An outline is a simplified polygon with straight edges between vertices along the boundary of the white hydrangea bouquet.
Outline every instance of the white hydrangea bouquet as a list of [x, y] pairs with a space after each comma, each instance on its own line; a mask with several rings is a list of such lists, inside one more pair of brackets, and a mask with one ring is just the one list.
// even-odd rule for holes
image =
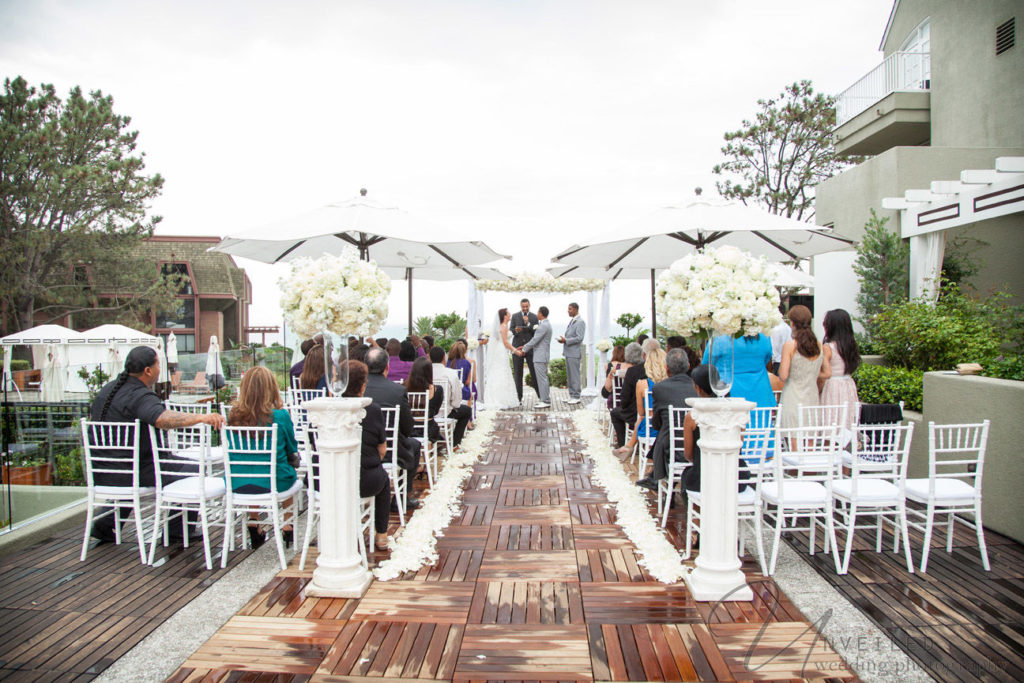
[[286, 322], [298, 334], [310, 339], [322, 330], [341, 335], [371, 336], [383, 327], [388, 315], [388, 298], [391, 288], [390, 278], [372, 261], [361, 261], [355, 248], [346, 247], [338, 257], [326, 254], [316, 259], [297, 259], [291, 263], [291, 274], [278, 280], [282, 293], [281, 304]]
[[606, 352], [612, 349], [613, 347], [611, 340], [607, 338], [604, 338], [596, 342], [595, 346], [597, 350], [602, 352]]
[[757, 258], [732, 246], [723, 246], [716, 249], [690, 254], [676, 261], [658, 277], [656, 289], [656, 309], [665, 326], [687, 337], [706, 331], [718, 335], [729, 335], [734, 337], [767, 333], [780, 322], [778, 291], [773, 284], [764, 257]]

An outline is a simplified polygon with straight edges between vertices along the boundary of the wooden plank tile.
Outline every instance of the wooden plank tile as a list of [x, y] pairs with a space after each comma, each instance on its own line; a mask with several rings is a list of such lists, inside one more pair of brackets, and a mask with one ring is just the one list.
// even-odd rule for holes
[[480, 581], [515, 581], [519, 580], [550, 581], [578, 581], [578, 571], [574, 551], [505, 551], [489, 550], [485, 552], [479, 575]]

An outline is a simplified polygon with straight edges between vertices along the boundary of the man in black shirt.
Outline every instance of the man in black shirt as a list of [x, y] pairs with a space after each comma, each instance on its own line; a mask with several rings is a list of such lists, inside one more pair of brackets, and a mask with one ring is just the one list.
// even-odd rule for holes
[[[143, 424], [166, 430], [208, 423], [216, 430], [223, 426], [224, 418], [218, 414], [194, 414], [168, 410], [152, 389], [159, 376], [160, 366], [157, 352], [149, 347], [134, 347], [126, 358], [124, 369], [117, 378], [101, 388], [90, 409], [90, 419], [94, 421], [117, 422], [133, 422], [137, 419]], [[139, 486], [155, 486], [155, 469], [151, 443], [147, 429], [139, 435]], [[126, 458], [120, 468], [114, 463], [104, 463], [104, 469], [124, 469], [126, 474], [96, 473], [93, 484], [101, 486], [132, 486], [131, 461]], [[114, 541], [113, 514], [108, 514], [96, 520], [90, 533], [93, 537], [105, 542]], [[123, 451], [104, 452], [95, 448], [94, 453], [106, 457], [123, 458]]]
[[374, 347], [368, 350], [363, 361], [367, 366], [368, 374], [364, 396], [372, 399], [380, 407], [398, 407], [398, 452], [396, 456], [397, 464], [407, 471], [408, 480], [408, 509], [415, 509], [420, 504], [411, 497], [413, 492], [412, 483], [419, 466], [422, 444], [413, 436], [414, 424], [408, 399], [408, 393], [405, 387], [387, 379], [390, 355], [383, 349]]

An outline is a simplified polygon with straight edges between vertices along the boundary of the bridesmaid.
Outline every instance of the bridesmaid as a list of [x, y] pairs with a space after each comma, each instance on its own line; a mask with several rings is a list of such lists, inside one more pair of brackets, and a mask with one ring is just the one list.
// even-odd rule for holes
[[843, 309], [835, 309], [828, 312], [823, 321], [826, 356], [830, 358], [830, 376], [821, 381], [820, 405], [847, 405], [847, 412], [843, 428], [849, 430], [853, 424], [859, 400], [856, 385], [851, 376], [860, 364], [860, 352], [854, 336], [851, 318], [848, 312]]
[[794, 337], [783, 345], [779, 376], [785, 383], [780, 401], [779, 419], [781, 428], [799, 427], [799, 406], [818, 405], [818, 378], [827, 379], [831, 374], [831, 367], [826, 356], [830, 356], [829, 348], [825, 347], [824, 352], [811, 327], [812, 314], [807, 307], [800, 305], [790, 308], [789, 318]]

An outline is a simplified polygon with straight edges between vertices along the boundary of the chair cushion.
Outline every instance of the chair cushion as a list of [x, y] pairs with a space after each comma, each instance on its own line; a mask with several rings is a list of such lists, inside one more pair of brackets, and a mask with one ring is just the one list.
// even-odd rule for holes
[[[938, 478], [935, 482], [935, 495], [936, 501], [945, 503], [960, 502], [972, 502], [975, 497], [975, 491], [973, 486], [959, 479], [945, 478]], [[905, 490], [907, 499], [925, 503], [928, 501], [929, 489], [929, 479], [924, 478], [920, 479], [906, 479]]]
[[764, 482], [761, 486], [761, 496], [767, 502], [775, 504], [783, 497], [787, 506], [801, 506], [824, 505], [828, 500], [828, 493], [824, 485], [818, 482], [811, 481], [787, 480], [780, 482], [776, 481]]
[[[133, 488], [131, 486], [119, 487], [121, 486], [96, 486], [93, 491], [98, 495], [125, 497], [131, 497]], [[140, 487], [139, 492], [142, 496], [155, 494], [155, 487]]]
[[200, 499], [200, 485], [202, 481], [206, 498], [220, 497], [225, 494], [226, 488], [224, 480], [220, 478], [207, 477], [203, 478], [197, 477], [188, 477], [173, 482], [163, 487], [163, 495], [170, 498], [196, 500]]
[[[860, 477], [858, 481], [857, 492], [857, 501], [873, 504], [889, 504], [894, 505], [899, 502], [899, 489], [892, 482], [884, 480]], [[847, 500], [851, 500], [853, 485], [853, 479], [833, 480], [832, 485], [833, 495]]]
[[[259, 494], [250, 494], [232, 493], [233, 499], [241, 503], [250, 504], [270, 503], [273, 499], [270, 492]], [[290, 497], [299, 492], [303, 488], [302, 479], [298, 479], [285, 491], [279, 491], [277, 495], [277, 500], [281, 501]]]

